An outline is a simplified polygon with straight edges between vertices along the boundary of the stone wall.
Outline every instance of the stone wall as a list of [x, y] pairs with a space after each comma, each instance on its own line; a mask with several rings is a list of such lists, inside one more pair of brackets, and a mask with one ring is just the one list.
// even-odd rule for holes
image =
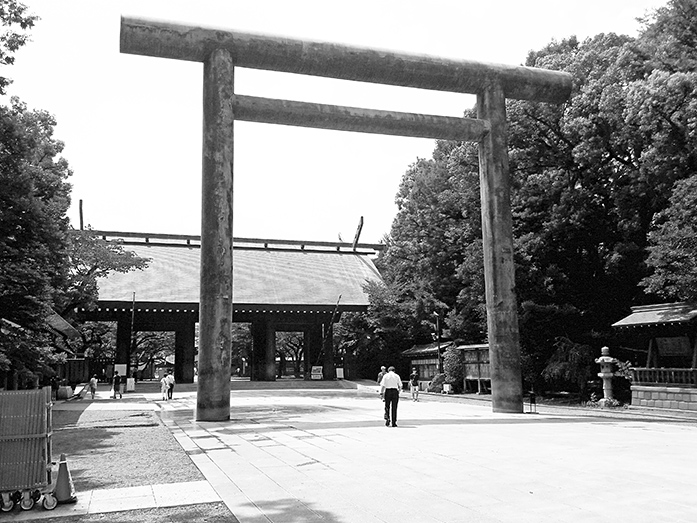
[[632, 398], [631, 405], [650, 407], [679, 410], [686, 410], [697, 411], [697, 388], [678, 387], [668, 386], [651, 386], [631, 385]]

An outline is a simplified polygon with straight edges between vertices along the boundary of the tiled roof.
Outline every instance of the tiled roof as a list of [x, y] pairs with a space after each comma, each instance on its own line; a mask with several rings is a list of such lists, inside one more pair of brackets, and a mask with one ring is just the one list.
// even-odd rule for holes
[[[437, 355], [438, 349], [438, 343], [436, 342], [420, 345], [415, 345], [409, 349], [402, 352], [402, 356], [413, 357], [428, 356], [433, 355]], [[442, 351], [449, 348], [453, 345], [453, 341], [441, 341], [440, 346]]]
[[[408, 349], [402, 352], [402, 356], [415, 357], [424, 357], [437, 354], [438, 343], [436, 342], [420, 345], [415, 345]], [[488, 349], [488, 344], [473, 344], [467, 345], [456, 343], [450, 340], [441, 340], [440, 345], [441, 351], [448, 349], [464, 350], [465, 351]]]
[[62, 334], [71, 339], [80, 338], [80, 333], [69, 323], [61, 316], [51, 309], [51, 312], [46, 316], [45, 320], [48, 325], [57, 332]]
[[632, 313], [628, 316], [613, 324], [612, 327], [631, 327], [685, 323], [689, 322], [697, 318], [697, 305], [682, 302], [676, 303], [660, 304], [632, 307]]
[[[233, 250], [233, 302], [236, 307], [246, 305], [299, 306], [334, 306], [341, 294], [340, 306], [367, 307], [368, 299], [363, 287], [367, 280], [379, 280], [380, 276], [371, 259], [367, 255], [348, 251], [339, 252], [335, 249], [275, 248], [264, 245], [253, 246], [235, 243]], [[141, 244], [124, 244], [125, 249], [135, 252], [139, 256], [152, 259], [147, 269], [123, 274], [114, 273], [99, 281], [99, 301], [104, 302], [131, 302], [135, 291], [137, 302], [172, 303], [199, 303], [200, 248], [196, 245]]]

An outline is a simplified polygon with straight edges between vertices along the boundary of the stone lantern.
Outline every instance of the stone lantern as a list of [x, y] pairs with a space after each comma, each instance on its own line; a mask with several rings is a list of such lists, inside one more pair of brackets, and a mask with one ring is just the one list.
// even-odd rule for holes
[[603, 381], [603, 390], [604, 398], [599, 401], [602, 407], [606, 402], [613, 399], [612, 384], [612, 380], [613, 374], [611, 366], [619, 361], [609, 355], [609, 347], [606, 346], [601, 348], [601, 356], [595, 359], [596, 363], [600, 364], [600, 371], [598, 375]]

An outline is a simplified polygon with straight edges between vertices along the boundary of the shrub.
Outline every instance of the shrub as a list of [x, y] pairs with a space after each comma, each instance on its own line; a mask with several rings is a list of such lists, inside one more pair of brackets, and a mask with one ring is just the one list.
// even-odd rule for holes
[[446, 374], [437, 374], [431, 381], [427, 389], [427, 392], [431, 392], [440, 393], [443, 391], [443, 385], [446, 381]]

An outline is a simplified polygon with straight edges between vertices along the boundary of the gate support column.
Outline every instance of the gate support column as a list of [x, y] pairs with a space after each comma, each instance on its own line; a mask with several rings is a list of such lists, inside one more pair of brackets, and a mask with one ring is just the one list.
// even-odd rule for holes
[[274, 321], [270, 320], [266, 323], [266, 342], [264, 347], [262, 348], [265, 353], [264, 368], [264, 372], [263, 381], [276, 381], [276, 366], [275, 362], [276, 350], [276, 333]]
[[249, 356], [250, 366], [250, 381], [263, 381], [265, 362], [264, 364], [267, 331], [266, 328], [266, 321], [260, 318], [252, 321], [251, 327], [252, 341], [252, 350]]
[[324, 340], [323, 347], [323, 380], [336, 380], [336, 375], [334, 357], [333, 330], [333, 324], [331, 320], [323, 324]]
[[233, 212], [233, 95], [234, 65], [229, 51], [218, 49], [213, 51], [204, 64], [203, 99], [203, 155], [202, 178], [201, 265], [199, 372], [196, 417], [197, 421], [221, 421], [230, 419], [230, 381], [233, 272], [232, 236]]
[[253, 342], [250, 360], [251, 367], [250, 372], [250, 377], [251, 381], [275, 381], [276, 377], [275, 366], [275, 357], [276, 347], [275, 334], [276, 334], [274, 322], [268, 318], [264, 317], [260, 317], [252, 322], [252, 330], [251, 328]]
[[175, 352], [174, 375], [176, 383], [193, 383], [194, 379], [195, 351], [195, 322], [186, 322], [175, 330]]
[[131, 322], [130, 311], [127, 315], [123, 313], [117, 321], [116, 344], [116, 350], [114, 364], [125, 364], [130, 366], [131, 339]]
[[492, 411], [497, 412], [523, 413], [522, 383], [517, 308], [515, 289], [509, 171], [508, 160], [505, 97], [501, 84], [493, 82], [477, 95], [477, 106], [478, 118], [490, 121], [491, 131], [479, 142], [480, 183], [488, 337], [491, 368], [492, 396]]
[[305, 379], [310, 381], [311, 377], [312, 366], [316, 364], [316, 359], [321, 350], [322, 338], [322, 328], [321, 324], [312, 324], [304, 331], [305, 347]]

